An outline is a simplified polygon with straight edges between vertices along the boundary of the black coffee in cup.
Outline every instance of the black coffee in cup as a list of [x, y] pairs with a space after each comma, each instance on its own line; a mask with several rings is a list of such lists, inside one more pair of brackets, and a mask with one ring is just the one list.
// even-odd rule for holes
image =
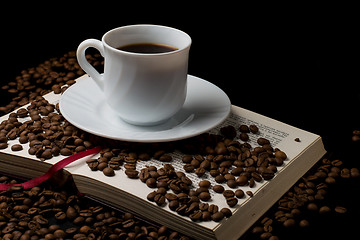
[[174, 51], [179, 49], [175, 47], [170, 45], [155, 43], [137, 43], [135, 44], [131, 44], [123, 46], [118, 47], [117, 49], [124, 51], [135, 53], [153, 54], [160, 53], [164, 53]]

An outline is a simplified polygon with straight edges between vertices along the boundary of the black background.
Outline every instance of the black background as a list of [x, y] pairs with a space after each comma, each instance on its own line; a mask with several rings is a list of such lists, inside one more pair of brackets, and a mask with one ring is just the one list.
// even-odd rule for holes
[[[340, 158], [347, 167], [360, 167], [359, 145], [351, 142], [352, 130], [360, 127], [359, 115], [360, 92], [359, 69], [359, 42], [357, 17], [354, 6], [326, 5], [269, 6], [265, 5], [245, 6], [240, 4], [200, 3], [195, 6], [189, 2], [173, 4], [158, 1], [149, 3], [106, 3], [105, 1], [81, 5], [62, 1], [47, 5], [21, 4], [10, 4], [2, 9], [1, 22], [1, 44], [3, 55], [2, 71], [0, 85], [14, 79], [22, 69], [35, 66], [52, 57], [58, 57], [71, 50], [75, 50], [80, 42], [88, 38], [100, 39], [105, 32], [113, 28], [125, 25], [143, 23], [171, 26], [187, 32], [192, 38], [193, 42], [190, 53], [189, 73], [215, 83], [227, 93], [233, 104], [262, 114], [322, 136], [327, 150], [332, 153], [333, 158]], [[336, 217], [329, 219], [314, 217], [313, 224], [309, 231], [295, 231], [298, 238], [304, 237], [308, 238], [314, 234], [322, 234], [330, 240], [344, 234], [349, 237], [357, 233], [358, 222], [355, 217], [360, 214], [359, 198], [356, 194], [360, 188], [359, 179], [342, 183], [332, 194], [330, 204], [345, 205], [350, 211], [343, 217]], [[290, 231], [283, 234], [287, 236], [293, 235]]]

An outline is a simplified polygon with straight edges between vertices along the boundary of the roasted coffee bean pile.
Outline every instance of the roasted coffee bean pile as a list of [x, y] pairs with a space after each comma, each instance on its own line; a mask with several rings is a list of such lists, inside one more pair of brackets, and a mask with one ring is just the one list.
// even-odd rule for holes
[[[56, 191], [47, 186], [40, 186], [34, 187], [28, 190], [23, 190], [20, 185], [15, 185], [7, 191], [0, 192], [0, 239], [6, 240], [17, 239], [23, 240], [50, 239], [108, 239], [112, 240], [123, 239], [150, 239], [175, 240], [177, 239], [186, 240], [190, 238], [183, 236], [177, 232], [171, 231], [165, 226], [155, 226], [135, 218], [132, 213], [116, 211], [108, 207], [103, 206], [77, 195], [73, 194], [71, 190]], [[16, 180], [0, 175], [0, 183], [11, 183], [16, 184]]]
[[50, 104], [42, 96], [37, 96], [27, 108], [22, 108], [16, 111], [16, 113], [11, 113], [8, 118], [0, 123], [0, 149], [7, 148], [9, 140], [13, 140], [18, 138], [19, 143], [12, 146], [12, 151], [19, 151], [23, 149], [22, 144], [29, 144], [28, 154], [34, 155], [41, 160], [46, 160], [59, 155], [68, 156], [85, 150], [93, 146], [91, 142], [87, 140], [87, 134], [68, 123], [59, 112], [54, 105]]
[[[153, 188], [157, 187], [157, 190], [151, 192], [147, 195], [147, 199], [154, 202], [159, 206], [163, 206], [167, 200], [171, 210], [175, 211], [179, 214], [185, 216], [189, 216], [192, 221], [201, 221], [199, 220], [207, 221], [212, 220], [217, 222], [223, 219], [224, 216], [229, 217], [233, 214], [228, 208], [219, 209], [216, 204], [200, 203], [200, 200], [204, 201], [208, 201], [211, 197], [208, 191], [210, 186], [210, 182], [206, 180], [201, 181], [198, 188], [195, 190], [190, 190], [192, 187], [192, 181], [188, 178], [187, 178], [183, 172], [176, 172], [174, 168], [171, 164], [165, 164], [164, 167], [158, 169], [154, 166], [152, 166], [142, 169], [140, 175], [140, 180], [146, 183], [148, 187]], [[171, 189], [173, 193], [167, 191]]]
[[104, 147], [100, 153], [100, 157], [96, 159], [91, 159], [87, 160], [87, 164], [92, 171], [103, 171], [104, 175], [109, 176], [114, 176], [116, 170], [118, 170], [122, 167], [124, 167], [126, 175], [130, 178], [137, 179], [139, 176], [139, 171], [136, 170], [136, 163], [139, 161], [147, 161], [153, 158], [159, 160], [163, 162], [168, 162], [172, 160], [172, 157], [165, 153], [174, 151], [175, 143], [151, 143], [147, 144], [141, 143], [131, 143], [127, 142], [102, 139], [92, 136], [92, 139], [98, 139], [96, 142]]
[[[257, 140], [258, 146], [253, 147], [247, 142], [249, 138], [248, 134], [257, 134], [259, 130], [255, 125], [248, 126], [243, 124], [239, 128], [240, 133], [231, 125], [220, 128], [220, 135], [208, 134], [203, 134], [196, 140], [203, 145], [203, 151], [200, 150], [198, 154], [186, 155], [182, 156], [183, 167], [186, 172], [193, 172], [200, 178], [207, 172], [213, 177], [217, 185], [212, 186], [208, 180], [201, 180], [197, 188], [192, 186], [192, 181], [188, 178], [184, 172], [176, 171], [171, 164], [166, 164], [161, 168], [157, 169], [154, 165], [141, 169], [140, 174], [140, 180], [145, 183], [150, 188], [157, 188], [157, 190], [151, 192], [147, 195], [148, 200], [156, 202], [157, 205], [162, 206], [166, 204], [166, 200], [168, 200], [169, 208], [181, 215], [190, 217], [194, 221], [219, 221], [232, 215], [231, 210], [227, 208], [219, 209], [217, 205], [206, 203], [211, 200], [210, 187], [216, 192], [223, 195], [228, 206], [234, 208], [237, 204], [239, 198], [243, 198], [245, 194], [239, 187], [244, 186], [254, 187], [256, 183], [265, 180], [269, 180], [273, 178], [277, 170], [277, 166], [281, 166], [287, 158], [286, 154], [282, 150], [272, 148], [269, 140], [261, 137]], [[252, 191], [246, 191], [246, 196], [253, 196]], [[226, 184], [230, 189], [226, 190], [221, 184]], [[240, 144], [238, 138], [245, 142]], [[186, 152], [188, 150], [183, 148], [181, 149]], [[186, 141], [182, 141], [186, 147]], [[172, 193], [168, 192], [170, 189]]]
[[[0, 87], [0, 94], [4, 95], [7, 94], [13, 100], [4, 106], [0, 106], [0, 115], [10, 112], [19, 107], [27, 104], [33, 100], [38, 96], [42, 96], [51, 91], [53, 91], [58, 94], [65, 90], [67, 86], [73, 84], [75, 79], [84, 74], [84, 71], [82, 70], [77, 62], [75, 51], [71, 51], [58, 58], [52, 58], [34, 67], [21, 71], [21, 75], [17, 76], [14, 81], [11, 81]], [[86, 55], [89, 62], [99, 68], [102, 64], [99, 53], [91, 55]]]

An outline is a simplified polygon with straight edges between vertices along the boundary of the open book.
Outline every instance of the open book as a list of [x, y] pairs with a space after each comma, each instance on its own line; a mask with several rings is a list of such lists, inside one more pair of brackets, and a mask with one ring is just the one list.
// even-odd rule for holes
[[[96, 199], [124, 210], [132, 212], [141, 217], [166, 225], [175, 230], [197, 239], [237, 239], [263, 214], [302, 176], [326, 153], [320, 136], [314, 134], [283, 123], [236, 106], [232, 106], [230, 116], [221, 124], [208, 132], [212, 134], [220, 134], [220, 128], [230, 125], [238, 129], [240, 125], [256, 125], [259, 129], [257, 133], [249, 133], [248, 143], [254, 147], [259, 146], [256, 140], [262, 137], [269, 140], [273, 149], [277, 148], [286, 153], [287, 158], [276, 167], [276, 173], [268, 180], [261, 178], [251, 184], [230, 188], [226, 183], [219, 183], [207, 172], [200, 177], [194, 172], [185, 172], [182, 158], [186, 154], [178, 150], [168, 153], [172, 158], [170, 164], [178, 171], [184, 172], [192, 182], [190, 189], [196, 190], [200, 181], [207, 180], [211, 183], [211, 186], [222, 185], [225, 189], [234, 191], [240, 189], [245, 193], [243, 197], [239, 198], [235, 206], [230, 207], [221, 193], [217, 193], [210, 187], [209, 192], [212, 199], [201, 202], [216, 205], [219, 209], [226, 208], [230, 209], [232, 216], [218, 221], [209, 220], [205, 221], [190, 218], [170, 209], [167, 201], [159, 206], [154, 202], [148, 200], [148, 194], [156, 189], [152, 189], [139, 179], [129, 178], [125, 173], [125, 168], [121, 167], [116, 171], [114, 176], [108, 177], [101, 171], [92, 171], [86, 162], [91, 158], [98, 158], [99, 156], [85, 157], [67, 166], [64, 171], [72, 176], [79, 191]], [[12, 151], [11, 147], [19, 142], [19, 138], [8, 141], [8, 147], [0, 151], [0, 171], [2, 172], [29, 178], [37, 177], [45, 173], [50, 166], [65, 158], [65, 156], [60, 155], [44, 161], [39, 160], [36, 156], [29, 154], [29, 143], [22, 144], [23, 149], [19, 151]], [[168, 163], [152, 159], [147, 161], [137, 161], [136, 168], [139, 172], [149, 166], [155, 166], [158, 170]], [[59, 102], [60, 96], [50, 93], [44, 96], [50, 103], [55, 104]], [[238, 133], [234, 140], [243, 143]], [[9, 114], [0, 118], [0, 123], [8, 118]], [[231, 165], [229, 172], [236, 167]], [[20, 120], [25, 122], [29, 117]], [[171, 193], [172, 189], [166, 192]]]

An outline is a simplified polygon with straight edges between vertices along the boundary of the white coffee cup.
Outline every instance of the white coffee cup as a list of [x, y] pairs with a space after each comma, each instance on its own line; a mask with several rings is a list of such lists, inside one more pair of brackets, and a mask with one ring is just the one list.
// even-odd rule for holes
[[[131, 25], [113, 29], [104, 34], [101, 41], [94, 39], [87, 39], [80, 44], [77, 50], [77, 56], [79, 64], [83, 69], [97, 84], [104, 93], [107, 103], [112, 109], [118, 113], [119, 117], [130, 124], [141, 125], [154, 125], [162, 123], [170, 118], [181, 109], [186, 98], [187, 86], [187, 78], [188, 58], [191, 41], [190, 36], [182, 31], [169, 27], [154, 25]], [[164, 44], [172, 46], [178, 49], [173, 51], [161, 53], [137, 53], [120, 50], [116, 48], [132, 44], [139, 44], [144, 43]], [[85, 58], [85, 50], [90, 47], [96, 48], [105, 59], [104, 69], [104, 73], [100, 74]]]

